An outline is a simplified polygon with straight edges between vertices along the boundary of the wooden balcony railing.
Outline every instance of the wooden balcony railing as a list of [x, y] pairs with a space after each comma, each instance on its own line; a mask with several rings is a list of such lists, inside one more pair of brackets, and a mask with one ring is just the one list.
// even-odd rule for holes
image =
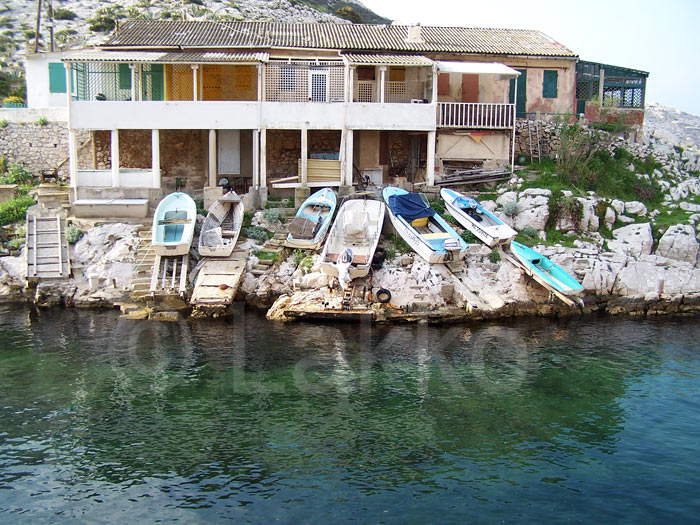
[[438, 127], [449, 128], [490, 129], [509, 129], [513, 127], [515, 112], [515, 105], [504, 103], [470, 103], [448, 102], [438, 102]]

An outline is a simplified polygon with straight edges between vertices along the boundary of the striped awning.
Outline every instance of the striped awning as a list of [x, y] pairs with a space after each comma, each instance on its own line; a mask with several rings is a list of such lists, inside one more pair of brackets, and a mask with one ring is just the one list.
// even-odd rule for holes
[[98, 49], [85, 49], [67, 53], [61, 60], [67, 62], [123, 62], [174, 63], [243, 63], [266, 62], [269, 58], [269, 52], [220, 52], [216, 51], [188, 52], [171, 51], [167, 52], [147, 51], [109, 51]]

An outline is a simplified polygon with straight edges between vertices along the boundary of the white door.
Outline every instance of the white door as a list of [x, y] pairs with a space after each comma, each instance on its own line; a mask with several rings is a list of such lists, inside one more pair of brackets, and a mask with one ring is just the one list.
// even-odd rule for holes
[[218, 130], [218, 174], [223, 175], [240, 175], [240, 130]]
[[327, 69], [309, 69], [309, 100], [313, 102], [328, 102], [328, 90], [329, 75]]

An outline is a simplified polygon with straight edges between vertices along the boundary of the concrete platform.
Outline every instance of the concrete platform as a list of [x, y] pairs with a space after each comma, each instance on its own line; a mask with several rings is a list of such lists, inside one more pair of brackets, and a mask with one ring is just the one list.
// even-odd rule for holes
[[144, 218], [148, 216], [149, 204], [149, 199], [78, 199], [73, 202], [71, 208], [72, 215], [79, 218], [123, 217], [124, 218]]

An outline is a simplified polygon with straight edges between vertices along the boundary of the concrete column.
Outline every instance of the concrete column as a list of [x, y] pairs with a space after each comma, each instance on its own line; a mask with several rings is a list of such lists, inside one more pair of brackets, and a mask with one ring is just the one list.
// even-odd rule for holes
[[435, 162], [436, 140], [436, 131], [429, 131], [427, 139], [427, 155], [426, 168], [427, 182], [429, 187], [435, 186]]
[[260, 130], [254, 130], [252, 139], [253, 147], [253, 153], [252, 157], [253, 163], [253, 187], [256, 191], [260, 186], [260, 151], [259, 144]]
[[263, 81], [263, 77], [264, 67], [262, 63], [258, 63], [257, 68], [257, 97], [258, 102], [261, 102], [263, 99], [263, 90], [264, 86]]
[[600, 103], [600, 106], [603, 107], [604, 90], [605, 74], [605, 70], [604, 68], [600, 68], [599, 83], [599, 91], [598, 95]]
[[78, 158], [77, 139], [75, 130], [69, 128], [69, 181], [70, 187], [73, 191], [73, 200], [77, 200], [77, 172]]
[[260, 183], [261, 187], [266, 187], [267, 185], [266, 173], [267, 169], [266, 162], [266, 131], [268, 131], [264, 128], [260, 130], [260, 143], [259, 147], [260, 151], [259, 155], [260, 159], [259, 163], [260, 167]]
[[341, 184], [352, 186], [353, 182], [353, 156], [354, 148], [353, 144], [354, 140], [354, 131], [348, 128], [345, 132], [345, 165], [344, 182], [341, 176]]
[[211, 187], [217, 187], [217, 135], [215, 129], [209, 129], [208, 150], [208, 185]]
[[119, 130], [115, 129], [111, 131], [111, 161], [112, 183], [112, 187], [120, 187], [119, 159]]
[[137, 95], [137, 100], [141, 101], [143, 97], [143, 78], [142, 71], [143, 73], [143, 68], [141, 64], [137, 64], [138, 85], [139, 87]]
[[437, 103], [438, 99], [438, 69], [435, 64], [432, 69], [432, 92], [431, 103]]
[[198, 72], [199, 66], [195, 64], [196, 65], [191, 65], [191, 67], [193, 71], [193, 99], [191, 100], [195, 101], [198, 99], [197, 95], [199, 90], [198, 87]]
[[380, 91], [378, 99], [380, 103], [384, 103], [385, 94], [386, 70], [387, 70], [386, 66], [380, 66], [379, 69], [380, 73], [380, 77], [379, 90]]
[[152, 162], [153, 188], [160, 189], [161, 187], [161, 177], [160, 154], [160, 142], [159, 129], [152, 129]]
[[308, 151], [308, 131], [306, 127], [301, 129], [301, 185], [306, 188], [307, 184], [307, 169], [308, 161], [307, 163]]
[[71, 63], [68, 62], [64, 63], [66, 77], [66, 88], [67, 106], [69, 112], [70, 110], [70, 106], [72, 98], [71, 71]]
[[129, 64], [131, 80], [131, 101], [135, 101], [137, 100], [136, 95], [136, 65], [132, 63], [133, 64]]

